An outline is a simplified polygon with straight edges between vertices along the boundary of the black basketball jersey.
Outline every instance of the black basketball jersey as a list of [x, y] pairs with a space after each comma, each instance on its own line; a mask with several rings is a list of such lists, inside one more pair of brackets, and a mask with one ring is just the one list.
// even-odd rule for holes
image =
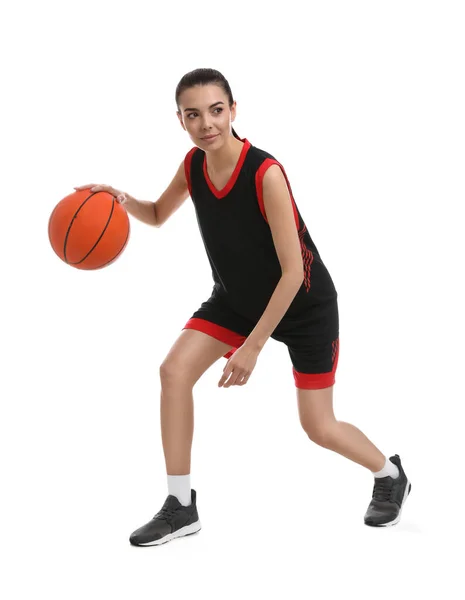
[[295, 318], [315, 305], [337, 297], [337, 291], [301, 216], [292, 194], [292, 190], [283, 167], [272, 155], [252, 145], [246, 138], [235, 169], [225, 187], [220, 191], [215, 188], [208, 175], [205, 152], [197, 147], [192, 148], [185, 157], [184, 166], [190, 194], [193, 202], [200, 231], [211, 267], [214, 282], [213, 295], [219, 295], [237, 313], [255, 321], [261, 317], [282, 274], [281, 268], [266, 215], [263, 199], [263, 176], [269, 166], [276, 163], [280, 166], [286, 179], [292, 203], [296, 225], [301, 247], [304, 269], [304, 281], [283, 318]]

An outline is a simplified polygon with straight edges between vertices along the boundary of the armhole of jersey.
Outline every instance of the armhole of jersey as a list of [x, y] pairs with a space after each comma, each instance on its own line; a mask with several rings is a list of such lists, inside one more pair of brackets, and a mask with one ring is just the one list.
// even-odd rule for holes
[[197, 148], [196, 146], [189, 151], [185, 157], [184, 161], [184, 165], [185, 175], [189, 191], [190, 196], [192, 197], [191, 173], [191, 163], [194, 152], [198, 149]]
[[255, 181], [257, 196], [260, 210], [266, 222], [268, 223], [263, 198], [263, 178], [267, 170], [271, 165], [276, 164], [280, 167], [285, 177], [289, 192], [292, 203], [297, 230], [299, 229], [299, 218], [296, 207], [290, 184], [284, 169], [282, 165], [277, 160], [269, 158], [266, 158], [256, 172]]

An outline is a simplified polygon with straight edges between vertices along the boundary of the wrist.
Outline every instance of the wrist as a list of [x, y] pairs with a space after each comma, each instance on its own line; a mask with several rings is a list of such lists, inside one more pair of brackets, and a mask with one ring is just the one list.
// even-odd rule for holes
[[251, 337], [247, 338], [243, 345], [244, 346], [250, 349], [255, 352], [259, 352], [263, 349], [264, 343]]
[[126, 193], [124, 193], [125, 198], [126, 196], [126, 200], [123, 204], [123, 206], [129, 205], [129, 204], [133, 205], [137, 203], [138, 202], [137, 199], [130, 195]]

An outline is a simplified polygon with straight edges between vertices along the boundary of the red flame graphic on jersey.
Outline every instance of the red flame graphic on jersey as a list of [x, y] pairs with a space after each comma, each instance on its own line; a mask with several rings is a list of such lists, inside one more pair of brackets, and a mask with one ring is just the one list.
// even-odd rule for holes
[[303, 238], [304, 235], [307, 230], [305, 224], [303, 228], [299, 233], [299, 236], [301, 247], [304, 269], [304, 283], [308, 293], [310, 286], [311, 265], [313, 261], [313, 254], [305, 245]]

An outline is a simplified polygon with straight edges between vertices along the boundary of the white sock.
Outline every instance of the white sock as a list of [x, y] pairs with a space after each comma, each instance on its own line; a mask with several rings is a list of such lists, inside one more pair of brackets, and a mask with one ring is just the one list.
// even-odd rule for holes
[[398, 467], [387, 458], [384, 467], [380, 471], [376, 472], [372, 472], [375, 478], [390, 476], [395, 479], [399, 476], [399, 471]]
[[177, 498], [182, 505], [187, 506], [191, 505], [191, 493], [190, 474], [185, 475], [167, 475], [168, 483], [168, 494], [173, 495]]

